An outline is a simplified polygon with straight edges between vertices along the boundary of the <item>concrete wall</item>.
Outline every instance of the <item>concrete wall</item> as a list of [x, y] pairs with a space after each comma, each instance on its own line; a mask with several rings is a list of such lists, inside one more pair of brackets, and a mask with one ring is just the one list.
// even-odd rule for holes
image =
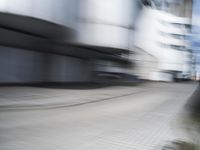
[[90, 66], [91, 64], [86, 60], [75, 58], [64, 56], [54, 55], [50, 55], [49, 53], [48, 58], [48, 75], [47, 73], [48, 78], [47, 81], [52, 82], [81, 82], [90, 81], [92, 80], [91, 76], [90, 72], [91, 74]]
[[191, 18], [192, 16], [192, 8], [193, 0], [183, 0], [179, 3], [172, 3], [169, 7], [169, 12], [181, 17], [186, 17]]
[[0, 47], [1, 54], [0, 57], [0, 71], [1, 69], [0, 78], [0, 83], [12, 83], [47, 82], [85, 82], [90, 81], [90, 66], [87, 62], [86, 60], [65, 56], [61, 56], [57, 55], [41, 53], [32, 51], [5, 47]]

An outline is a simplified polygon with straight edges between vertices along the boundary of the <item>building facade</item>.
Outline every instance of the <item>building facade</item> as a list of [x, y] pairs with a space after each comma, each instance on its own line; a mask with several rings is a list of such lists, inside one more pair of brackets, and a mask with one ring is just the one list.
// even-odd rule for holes
[[[137, 29], [135, 34], [134, 43], [136, 51], [136, 56], [135, 58], [139, 66], [145, 62], [146, 66], [135, 70], [139, 70], [138, 75], [145, 79], [163, 81], [172, 81], [176, 79], [186, 78], [190, 78], [191, 75], [192, 57], [190, 46], [187, 38], [190, 34], [190, 28], [191, 24], [189, 18], [179, 17], [164, 11], [153, 9], [150, 7], [146, 7], [143, 11], [142, 15], [138, 22]], [[141, 52], [137, 50], [139, 48]]]
[[[2, 0], [0, 4], [0, 47], [1, 51], [0, 60], [1, 61], [0, 66], [1, 71], [0, 76], [0, 83], [10, 83], [55, 82], [86, 82], [95, 81], [99, 78], [98, 73], [101, 72], [123, 73], [125, 69], [131, 62], [129, 61], [127, 56], [130, 52], [131, 34], [133, 32], [135, 24], [135, 19], [138, 15], [142, 6], [142, 2], [139, 0], [103, 0], [99, 1], [93, 0], [45, 0], [41, 1], [37, 0]], [[104, 67], [100, 65], [105, 62]]]

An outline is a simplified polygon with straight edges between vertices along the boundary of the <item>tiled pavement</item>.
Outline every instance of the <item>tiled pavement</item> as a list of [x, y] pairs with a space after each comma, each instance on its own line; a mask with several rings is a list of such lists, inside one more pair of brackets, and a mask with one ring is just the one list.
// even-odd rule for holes
[[114, 88], [111, 86], [106, 87], [102, 88], [86, 89], [69, 89], [60, 88], [62, 89], [57, 88], [31, 87], [17, 86], [15, 87], [0, 87], [0, 110], [3, 109], [16, 109], [37, 108], [43, 108], [62, 107], [78, 105], [88, 103], [106, 100], [111, 99], [118, 97], [121, 97], [134, 94], [140, 92], [144, 91], [145, 89], [140, 87], [134, 86], [115, 86]]
[[[0, 150], [49, 150], [119, 150], [160, 150], [161, 148], [167, 141], [182, 138], [176, 133], [176, 129], [172, 124], [173, 120], [176, 119], [176, 115], [181, 109], [187, 99], [195, 89], [196, 85], [190, 84], [169, 84], [163, 83], [161, 84], [155, 84], [138, 87], [140, 89], [144, 89], [144, 91], [139, 93], [95, 103], [91, 103], [84, 105], [73, 107], [40, 110], [2, 111], [0, 114]], [[122, 87], [110, 88], [109, 94], [113, 94], [123, 92]], [[128, 92], [130, 87], [129, 87], [123, 89]], [[100, 89], [104, 92], [108, 90]]]

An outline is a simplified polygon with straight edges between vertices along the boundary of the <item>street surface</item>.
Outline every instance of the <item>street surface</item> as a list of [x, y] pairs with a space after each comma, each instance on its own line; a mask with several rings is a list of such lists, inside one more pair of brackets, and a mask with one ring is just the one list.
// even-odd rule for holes
[[33, 87], [5, 87], [0, 89], [0, 150], [151, 150], [158, 149], [168, 141], [183, 138], [176, 134], [176, 129], [172, 126], [172, 122], [176, 117], [189, 97], [194, 91], [198, 83], [188, 82], [181, 83], [148, 83], [133, 87], [125, 87], [121, 86], [111, 87], [106, 87], [94, 89], [82, 89], [77, 90], [73, 89], [49, 89]]

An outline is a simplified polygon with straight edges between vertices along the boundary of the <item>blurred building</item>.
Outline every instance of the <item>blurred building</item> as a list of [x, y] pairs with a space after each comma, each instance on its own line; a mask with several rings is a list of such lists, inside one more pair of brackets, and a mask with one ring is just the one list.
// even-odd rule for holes
[[192, 17], [192, 10], [193, 0], [152, 0], [152, 3], [153, 1], [155, 8], [156, 6], [156, 9], [164, 11], [175, 15], [176, 16], [190, 18]]
[[[148, 7], [144, 8], [137, 25], [135, 34], [134, 43], [135, 46], [133, 58], [136, 63], [135, 71], [137, 75], [144, 79], [163, 81], [173, 81], [177, 79], [190, 79], [192, 74], [192, 53], [188, 38], [191, 32], [191, 17], [183, 17], [177, 16], [178, 12], [171, 11], [173, 6], [174, 8], [178, 4], [183, 4], [177, 1], [175, 3], [162, 3], [168, 1], [160, 1], [160, 3], [156, 2], [158, 3], [154, 3], [154, 7]], [[189, 14], [188, 12], [184, 14]]]
[[190, 38], [191, 42], [192, 49], [193, 53], [194, 63], [195, 61], [194, 70], [194, 79], [199, 80], [200, 80], [200, 41], [199, 43], [200, 39], [200, 18], [199, 20], [200, 16], [200, 1], [198, 0], [193, 0], [193, 4], [192, 21], [192, 34]]
[[135, 21], [142, 8], [142, 1], [138, 0], [55, 0], [1, 0], [0, 7], [0, 71], [0, 83], [14, 83], [47, 82], [89, 82], [99, 80], [104, 76], [104, 78], [111, 76], [119, 78], [121, 74], [127, 74], [131, 63], [128, 58], [130, 51], [130, 46], [132, 42], [132, 34], [135, 28]]

